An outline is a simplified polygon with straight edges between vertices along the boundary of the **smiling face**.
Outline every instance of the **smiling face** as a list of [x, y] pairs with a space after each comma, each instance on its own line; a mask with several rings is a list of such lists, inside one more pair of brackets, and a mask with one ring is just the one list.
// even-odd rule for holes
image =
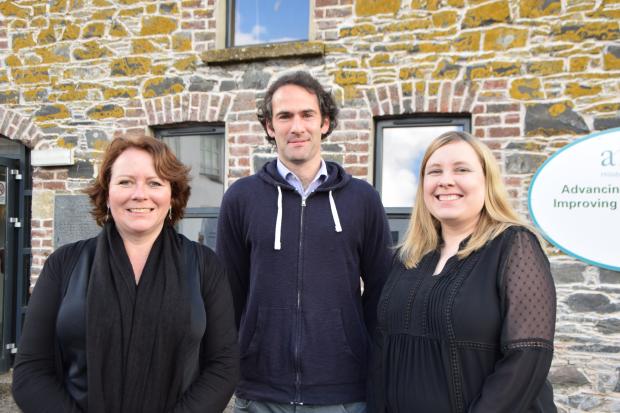
[[423, 184], [424, 202], [430, 213], [444, 226], [463, 228], [475, 227], [483, 207], [485, 198], [485, 177], [482, 165], [479, 158], [473, 148], [466, 141], [455, 141], [438, 148], [429, 158], [424, 169], [424, 180]]
[[123, 239], [132, 238], [156, 238], [162, 228], [171, 205], [171, 186], [169, 182], [159, 177], [155, 170], [152, 156], [146, 151], [135, 148], [129, 148], [120, 154], [112, 165], [108, 196], [108, 206], [117, 228]]
[[290, 84], [279, 87], [273, 95], [272, 104], [273, 117], [267, 124], [267, 130], [270, 136], [275, 139], [279, 159], [288, 167], [318, 163], [320, 158], [321, 136], [329, 129], [329, 118], [321, 119], [321, 115], [318, 100], [316, 95], [299, 86]]

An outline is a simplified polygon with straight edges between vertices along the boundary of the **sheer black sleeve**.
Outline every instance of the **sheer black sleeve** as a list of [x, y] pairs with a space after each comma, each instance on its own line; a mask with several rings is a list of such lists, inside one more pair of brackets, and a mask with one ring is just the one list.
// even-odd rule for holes
[[502, 304], [503, 322], [501, 337], [501, 351], [503, 356], [496, 364], [494, 372], [485, 381], [481, 393], [469, 408], [469, 412], [482, 413], [482, 412], [509, 413], [527, 412], [545, 384], [552, 359], [556, 304], [555, 289], [548, 261], [535, 236], [525, 229], [510, 229], [507, 235], [506, 252], [503, 256], [503, 267], [499, 275], [498, 286]]

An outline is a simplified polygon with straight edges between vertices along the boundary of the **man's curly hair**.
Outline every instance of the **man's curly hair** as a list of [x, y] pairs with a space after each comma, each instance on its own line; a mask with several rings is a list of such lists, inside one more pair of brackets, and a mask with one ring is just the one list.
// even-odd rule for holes
[[259, 103], [257, 111], [257, 116], [266, 133], [266, 138], [268, 142], [275, 144], [275, 139], [268, 134], [268, 127], [272, 121], [273, 114], [272, 109], [272, 101], [274, 93], [281, 87], [287, 85], [295, 85], [304, 88], [309, 92], [317, 96], [322, 120], [328, 117], [329, 121], [329, 127], [326, 133], [322, 134], [322, 139], [326, 139], [337, 126], [337, 118], [339, 110], [331, 94], [324, 89], [318, 81], [307, 72], [301, 71], [297, 71], [292, 73], [284, 75], [269, 86], [263, 101]]

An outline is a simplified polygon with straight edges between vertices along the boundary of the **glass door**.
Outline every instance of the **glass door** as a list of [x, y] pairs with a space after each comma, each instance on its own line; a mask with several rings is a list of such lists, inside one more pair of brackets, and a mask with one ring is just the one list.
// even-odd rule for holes
[[16, 347], [13, 341], [13, 324], [14, 292], [16, 277], [17, 239], [18, 230], [22, 225], [16, 212], [16, 207], [18, 200], [16, 196], [17, 182], [21, 177], [18, 169], [19, 165], [19, 160], [0, 157], [0, 279], [0, 329], [2, 348], [0, 355], [0, 371], [5, 371], [10, 367], [12, 350]]

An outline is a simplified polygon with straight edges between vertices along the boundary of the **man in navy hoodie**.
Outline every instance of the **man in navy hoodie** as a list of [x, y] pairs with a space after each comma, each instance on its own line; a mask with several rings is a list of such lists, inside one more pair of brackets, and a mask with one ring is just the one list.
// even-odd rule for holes
[[236, 392], [235, 412], [311, 412], [315, 413], [350, 412], [365, 412], [365, 387], [370, 338], [376, 322], [376, 305], [391, 263], [390, 235], [384, 210], [377, 192], [366, 182], [350, 177], [339, 164], [321, 159], [321, 143], [337, 125], [338, 109], [331, 95], [307, 72], [296, 72], [281, 77], [271, 85], [258, 109], [258, 117], [266, 132], [268, 141], [275, 143], [278, 159], [268, 163], [255, 175], [238, 180], [226, 192], [221, 206], [217, 234], [217, 253], [227, 267], [233, 295], [240, 340], [242, 377]]

